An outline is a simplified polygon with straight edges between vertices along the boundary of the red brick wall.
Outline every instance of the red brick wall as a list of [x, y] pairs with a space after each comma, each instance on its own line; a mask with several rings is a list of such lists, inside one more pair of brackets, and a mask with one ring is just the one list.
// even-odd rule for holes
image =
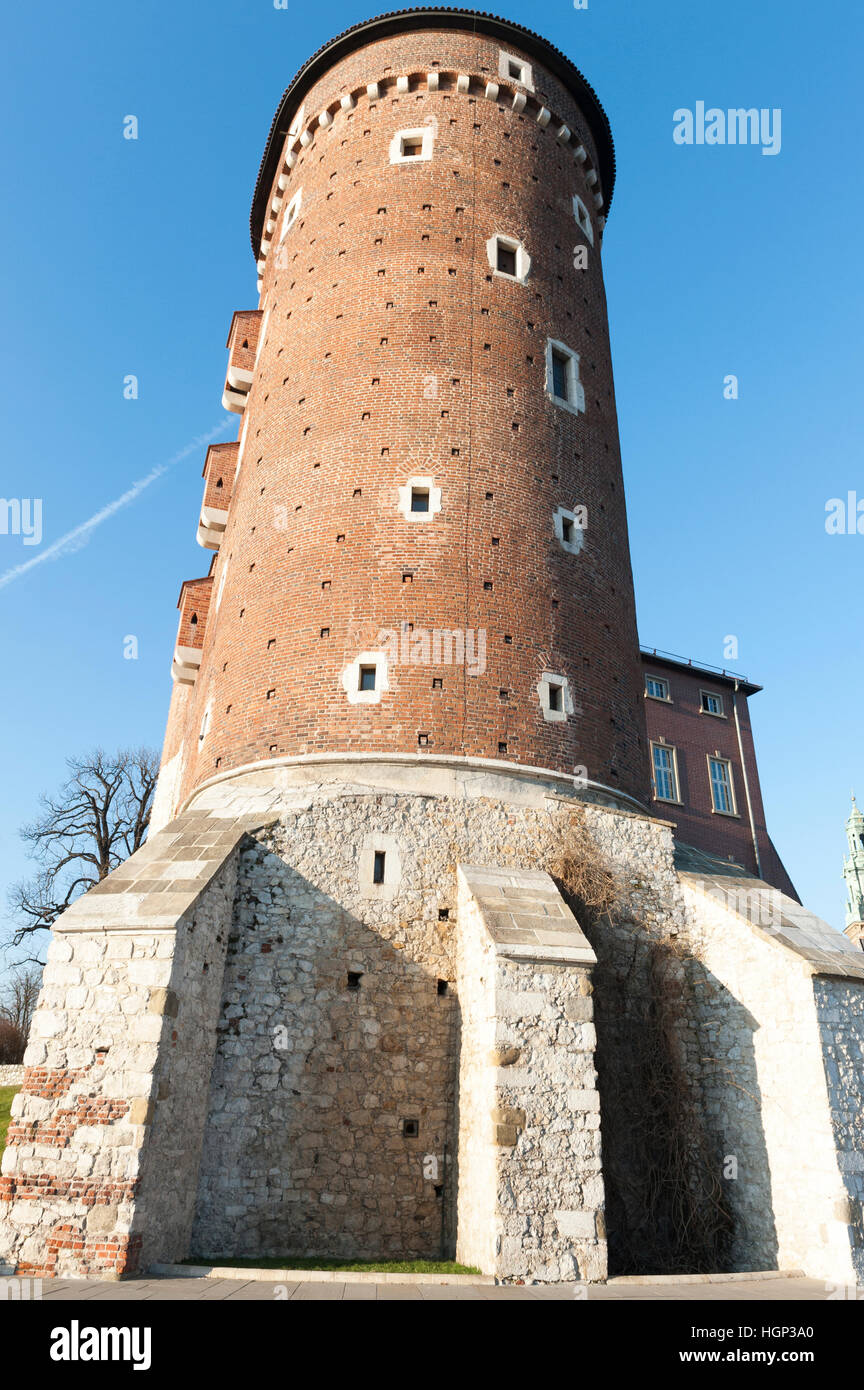
[[232, 442], [209, 446], [203, 473], [205, 484], [203, 503], [208, 507], [227, 511], [230, 504], [239, 448], [239, 442]]
[[177, 640], [177, 645], [187, 647], [200, 648], [204, 640], [213, 581], [212, 576], [184, 582], [179, 600], [180, 618]]
[[[366, 45], [324, 76], [305, 100], [307, 119], [362, 82], [356, 110], [342, 113], [301, 153], [284, 192], [285, 206], [302, 187], [302, 212], [277, 253], [281, 221], [267, 262], [261, 306], [267, 319], [247, 409], [245, 441], [228, 523], [214, 572], [217, 587], [228, 564], [219, 614], [210, 613], [199, 680], [185, 702], [189, 749], [206, 703], [213, 701], [210, 734], [187, 761], [183, 795], [218, 771], [281, 755], [373, 750], [417, 753], [422, 732], [429, 752], [501, 759], [565, 771], [585, 764], [589, 777], [645, 798], [647, 760], [630, 563], [598, 225], [587, 271], [573, 268], [573, 247], [584, 244], [571, 210], [574, 193], [593, 211], [593, 193], [579, 164], [531, 114], [513, 112], [509, 91], [497, 103], [455, 91], [456, 72], [497, 79], [499, 43], [482, 35], [414, 33]], [[474, 677], [459, 667], [400, 666], [379, 705], [349, 705], [339, 679], [347, 662], [404, 622], [425, 629], [486, 629], [486, 671]], [[579, 353], [587, 411], [577, 417], [551, 404], [544, 391], [546, 337], [562, 340]], [[497, 231], [523, 239], [534, 264], [527, 285], [491, 276], [485, 242]], [[429, 524], [408, 523], [397, 511], [397, 488], [419, 473], [443, 489], [442, 510]], [[544, 669], [568, 676], [577, 711], [565, 724], [544, 722], [535, 687]], [[388, 148], [395, 131], [435, 122], [434, 159], [411, 166], [389, 165]], [[568, 93], [533, 60], [536, 94], [594, 150], [585, 122]], [[578, 504], [589, 509], [585, 546], [578, 557], [564, 553], [553, 536], [553, 511]], [[370, 103], [365, 83], [439, 69], [445, 91], [387, 92]]]
[[[757, 871], [733, 710], [733, 683], [675, 667], [647, 656], [643, 658], [644, 675], [655, 675], [669, 682], [670, 704], [645, 695], [645, 710], [649, 741], [664, 741], [676, 749], [681, 805], [673, 805], [653, 798], [653, 810], [658, 816], [676, 822], [678, 838], [702, 850], [743, 864], [751, 873]], [[764, 880], [797, 898], [796, 892], [768, 836], [747, 699], [740, 689], [737, 695], [738, 716]], [[737, 816], [724, 815], [713, 811], [708, 759], [715, 754], [731, 762]], [[725, 718], [701, 712], [701, 690], [721, 695]]]
[[251, 370], [254, 366], [259, 333], [262, 317], [262, 310], [252, 310], [236, 311], [233, 316], [226, 345], [234, 365]]

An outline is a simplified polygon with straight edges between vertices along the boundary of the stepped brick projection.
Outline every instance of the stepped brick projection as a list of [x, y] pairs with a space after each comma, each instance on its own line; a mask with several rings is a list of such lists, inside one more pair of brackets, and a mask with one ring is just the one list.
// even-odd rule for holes
[[[862, 1278], [864, 962], [858, 949], [767, 880], [749, 874], [746, 826], [704, 848], [682, 844], [652, 788], [601, 261], [616, 166], [607, 116], [578, 68], [540, 37], [506, 20], [454, 9], [409, 10], [355, 26], [308, 60], [282, 97], [267, 143], [251, 210], [260, 304], [233, 315], [222, 403], [241, 417], [238, 441], [208, 450], [197, 533], [212, 568], [182, 585], [165, 750], [147, 845], [57, 921], [0, 1175], [0, 1268], [33, 1274], [121, 1276], [187, 1257], [459, 1258], [502, 1280], [601, 1280], [611, 1273], [794, 1267], [844, 1284]], [[659, 1018], [665, 1054], [650, 1064], [674, 1077], [692, 1143], [653, 1127], [638, 1020]], [[678, 1195], [708, 1192], [718, 1228], [645, 1219], [657, 1151], [680, 1155], [663, 1173]], [[704, 733], [693, 715], [685, 751], [696, 768]]]

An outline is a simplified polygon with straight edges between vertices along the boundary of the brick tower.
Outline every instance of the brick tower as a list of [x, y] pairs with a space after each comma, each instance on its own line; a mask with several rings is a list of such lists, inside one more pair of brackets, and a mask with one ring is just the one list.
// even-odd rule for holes
[[584, 77], [549, 45], [509, 23], [456, 12], [418, 10], [362, 24], [325, 47], [301, 71], [280, 102], [262, 162], [250, 219], [261, 292], [258, 309], [234, 314], [223, 404], [243, 417], [239, 441], [210, 448], [198, 540], [216, 553], [210, 576], [183, 587], [159, 817], [187, 803], [196, 790], [244, 770], [338, 755], [482, 761], [573, 775], [642, 799], [648, 787], [633, 595], [600, 248], [615, 173], [608, 120]]
[[[223, 404], [242, 417], [238, 441], [209, 449], [197, 539], [214, 554], [209, 575], [184, 583], [162, 770], [148, 844], [58, 921], [0, 1178], [0, 1261], [21, 1272], [126, 1274], [188, 1256], [456, 1257], [502, 1279], [603, 1279], [608, 1262], [591, 976], [598, 959], [549, 871], [586, 843], [621, 885], [613, 942], [631, 959], [634, 937], [716, 930], [712, 981], [735, 972], [748, 927], [717, 903], [712, 864], [678, 877], [670, 824], [649, 815], [644, 711], [601, 258], [615, 164], [608, 119], [578, 68], [544, 40], [512, 22], [461, 10], [424, 9], [384, 16], [348, 30], [309, 59], [282, 98], [266, 145], [251, 210], [260, 305], [233, 315]], [[818, 1200], [791, 1203], [786, 1223], [814, 1222], [790, 1243], [796, 1264], [847, 1271], [839, 1235], [826, 1256], [819, 1223], [844, 1190], [828, 1143]], [[746, 1224], [766, 1204], [744, 1193], [738, 1262], [766, 1259], [768, 1236]], [[740, 1056], [756, 1002], [707, 1020]], [[678, 1060], [701, 1096], [699, 1032], [685, 1019]], [[722, 1091], [712, 1072], [712, 1116], [760, 1087]], [[810, 979], [798, 971], [795, 1022], [814, 1007]], [[834, 972], [860, 985], [851, 945]], [[822, 1056], [813, 1030], [807, 1073], [817, 1078]], [[710, 1011], [718, 992], [699, 983], [698, 1008]], [[773, 1168], [798, 1161], [779, 1141]]]

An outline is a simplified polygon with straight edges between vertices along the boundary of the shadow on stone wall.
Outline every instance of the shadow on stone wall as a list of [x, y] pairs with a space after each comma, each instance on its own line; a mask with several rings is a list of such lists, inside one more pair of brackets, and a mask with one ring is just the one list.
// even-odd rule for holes
[[752, 1038], [755, 1022], [715, 977], [673, 943], [656, 937], [632, 922], [590, 921], [584, 911], [580, 919], [599, 960], [593, 978], [610, 1275], [717, 1272], [777, 1268], [777, 1242], [771, 1210], [770, 1180]]
[[398, 919], [390, 904], [364, 900], [354, 909], [309, 881], [265, 845], [253, 840], [243, 847], [226, 965], [191, 1248], [194, 1256], [320, 1257], [410, 1259], [452, 1258], [455, 1241], [456, 1146], [455, 1125], [459, 1021], [453, 974], [433, 923]]

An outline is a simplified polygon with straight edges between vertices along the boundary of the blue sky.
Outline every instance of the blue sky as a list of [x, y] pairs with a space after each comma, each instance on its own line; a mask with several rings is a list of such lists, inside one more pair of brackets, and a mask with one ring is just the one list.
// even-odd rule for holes
[[[618, 182], [603, 251], [642, 641], [722, 666], [725, 635], [739, 638], [737, 668], [766, 688], [751, 704], [769, 828], [805, 903], [842, 927], [841, 862], [850, 785], [864, 789], [859, 710], [864, 671], [858, 614], [864, 536], [825, 534], [825, 502], [864, 487], [859, 429], [862, 199], [859, 124], [861, 10], [848, 4], [729, 0], [722, 6], [595, 0], [584, 11], [556, 4], [507, 3], [495, 11], [540, 31], [581, 66], [609, 112], [617, 149]], [[2, 281], [7, 329], [0, 342], [7, 409], [0, 495], [43, 498], [43, 544], [0, 534], [3, 784], [0, 800], [0, 890], [28, 870], [16, 829], [36, 813], [38, 792], [60, 783], [67, 754], [162, 741], [180, 582], [207, 571], [208, 556], [195, 543], [205, 437], [234, 439], [237, 422], [220, 405], [230, 313], [257, 303], [247, 217], [259, 161], [276, 102], [304, 60], [332, 35], [376, 12], [361, 2], [276, 9], [271, 0], [61, 4], [51, 1], [9, 15], [0, 96], [3, 127]], [[748, 147], [681, 147], [672, 140], [673, 112], [702, 100], [709, 106], [782, 108], [782, 149], [775, 158]], [[3, 578], [165, 465], [164, 472], [70, 548], [2, 585]], [[723, 378], [738, 375], [740, 399], [723, 400]], [[139, 140], [123, 140], [123, 117], [139, 117]], [[139, 377], [139, 399], [124, 400], [123, 379]], [[128, 634], [138, 637], [138, 660], [122, 657]]]

